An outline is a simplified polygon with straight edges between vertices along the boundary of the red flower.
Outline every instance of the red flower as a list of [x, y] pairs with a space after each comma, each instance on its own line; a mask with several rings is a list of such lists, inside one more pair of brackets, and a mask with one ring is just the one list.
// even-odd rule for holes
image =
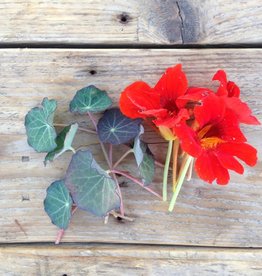
[[240, 100], [240, 90], [238, 86], [233, 82], [231, 81], [227, 81], [227, 77], [225, 71], [221, 70], [217, 71], [212, 80], [217, 80], [221, 83], [217, 91], [217, 95], [221, 96], [224, 100], [226, 104], [226, 105], [229, 109], [233, 110], [237, 117], [239, 122], [242, 123], [255, 125], [259, 125], [260, 123], [255, 116], [252, 115], [252, 112], [248, 105]]
[[[240, 100], [239, 95], [240, 97], [240, 89], [235, 83], [231, 81], [227, 81], [227, 77], [225, 71], [219, 69], [214, 76], [212, 80], [219, 80], [220, 84], [216, 94], [222, 98], [227, 108], [233, 111], [237, 118], [239, 123], [251, 124], [255, 125], [259, 125], [260, 123], [255, 116], [253, 116], [251, 110], [246, 103]], [[180, 108], [184, 107], [188, 102], [195, 103], [201, 102], [207, 96], [214, 92], [206, 88], [192, 87], [194, 88], [189, 88], [186, 94], [178, 99], [178, 103], [177, 103]]]
[[153, 117], [155, 125], [159, 127], [173, 128], [178, 123], [182, 120], [186, 120], [190, 117], [186, 108], [180, 108], [177, 104], [177, 99], [186, 93], [188, 85], [186, 76], [182, 70], [181, 63], [173, 67], [169, 67], [153, 89], [143, 81], [137, 81], [129, 86], [121, 93], [120, 100], [120, 108], [122, 113], [131, 118], [144, 118]]
[[227, 81], [227, 77], [225, 71], [221, 70], [218, 70], [213, 77], [212, 81], [213, 80], [218, 80], [220, 83], [220, 85], [217, 91], [217, 95], [221, 96], [234, 97], [239, 97], [240, 95], [240, 90], [238, 86], [233, 82], [231, 81]]
[[202, 105], [196, 106], [194, 109], [195, 121], [191, 127], [186, 124], [186, 122], [182, 122], [176, 126], [175, 131], [176, 134], [181, 141], [181, 146], [184, 151], [196, 158], [195, 167], [196, 171], [200, 178], [210, 183], [212, 183], [215, 179], [218, 184], [227, 184], [229, 180], [229, 175], [228, 170], [233, 170], [242, 175], [244, 171], [243, 167], [235, 157], [240, 159], [250, 166], [254, 166], [257, 162], [256, 149], [245, 143], [246, 139], [239, 128], [239, 123], [237, 117], [232, 110], [228, 108], [223, 98], [219, 97], [212, 93], [205, 97], [202, 101]]

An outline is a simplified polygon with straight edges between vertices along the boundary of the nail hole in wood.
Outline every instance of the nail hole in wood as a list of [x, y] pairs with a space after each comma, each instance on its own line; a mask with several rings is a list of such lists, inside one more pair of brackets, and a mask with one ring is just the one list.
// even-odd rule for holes
[[126, 24], [130, 21], [131, 17], [126, 13], [123, 13], [118, 16], [120, 21], [120, 23], [125, 24]]
[[30, 160], [29, 156], [22, 156], [21, 161], [24, 162], [29, 162]]
[[88, 72], [92, 75], [98, 74], [97, 73], [97, 71], [95, 70], [91, 70]]

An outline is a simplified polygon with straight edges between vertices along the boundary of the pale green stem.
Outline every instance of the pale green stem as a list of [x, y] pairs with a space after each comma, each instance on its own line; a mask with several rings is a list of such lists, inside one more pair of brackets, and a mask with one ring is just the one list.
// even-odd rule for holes
[[129, 150], [123, 154], [120, 158], [112, 167], [112, 168], [116, 168], [125, 158], [126, 156], [133, 152], [133, 149], [131, 149]]
[[162, 190], [163, 201], [167, 201], [167, 188], [168, 174], [170, 162], [172, 151], [173, 144], [173, 140], [170, 140], [168, 144], [168, 146], [166, 158], [164, 170], [163, 179], [163, 192]]
[[68, 148], [75, 154], [76, 152], [74, 148], [72, 147]]
[[186, 174], [191, 162], [192, 162], [193, 158], [192, 156], [188, 156], [183, 169], [180, 175], [179, 176], [176, 188], [173, 194], [169, 207], [168, 211], [171, 212], [173, 211], [177, 198], [177, 197], [179, 193], [185, 178]]
[[190, 164], [187, 174], [187, 181], [190, 181], [192, 177], [192, 173], [194, 164], [194, 159], [193, 159]]
[[[89, 133], [94, 134], [96, 134], [96, 131], [89, 129], [78, 127], [78, 130]], [[66, 124], [54, 123], [53, 126], [58, 127], [65, 127], [69, 125], [67, 124]]]

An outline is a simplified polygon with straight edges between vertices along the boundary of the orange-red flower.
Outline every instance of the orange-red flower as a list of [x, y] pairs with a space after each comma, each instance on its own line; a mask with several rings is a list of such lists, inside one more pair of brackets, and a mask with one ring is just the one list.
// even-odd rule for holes
[[[240, 95], [240, 90], [238, 86], [232, 81], [228, 81], [225, 71], [219, 69], [215, 74], [212, 80], [216, 80], [220, 82], [220, 85], [216, 93], [220, 97], [223, 99], [227, 108], [233, 111], [237, 118], [239, 123], [242, 123], [255, 125], [259, 125], [260, 123], [255, 116], [252, 115], [252, 112], [248, 105], [242, 101], [241, 102]], [[188, 102], [198, 103], [203, 99], [214, 92], [207, 88], [192, 87], [188, 89], [186, 95], [179, 98], [177, 103], [180, 108], [184, 107]]]
[[239, 122], [237, 116], [232, 109], [229, 109], [224, 99], [212, 93], [211, 93], [202, 100], [202, 105], [195, 105], [194, 112], [195, 119], [194, 123], [190, 126], [185, 122], [182, 122], [175, 127], [175, 132], [181, 142], [181, 146], [184, 151], [196, 158], [195, 169], [200, 178], [210, 183], [216, 180], [218, 184], [227, 184], [229, 180], [229, 175], [228, 170], [233, 170], [243, 175], [243, 167], [236, 158], [236, 157], [242, 160], [247, 164], [251, 166], [255, 165], [257, 161], [257, 153], [256, 149], [246, 143], [246, 138], [245, 137], [239, 128]]
[[131, 118], [152, 118], [156, 126], [170, 129], [182, 120], [185, 120], [189, 118], [188, 110], [184, 107], [180, 108], [177, 104], [177, 99], [186, 93], [188, 86], [186, 75], [182, 70], [181, 63], [173, 67], [169, 67], [153, 89], [143, 81], [137, 81], [129, 86], [121, 93], [120, 102], [120, 108], [122, 113]]
[[217, 95], [221, 96], [225, 102], [226, 106], [230, 109], [235, 113], [237, 117], [239, 122], [242, 123], [255, 125], [259, 125], [260, 124], [256, 117], [252, 115], [252, 112], [250, 108], [249, 108], [247, 104], [240, 100], [240, 90], [238, 86], [233, 82], [232, 81], [228, 81], [227, 78], [225, 71], [221, 70], [218, 70], [214, 76], [212, 80], [217, 80], [221, 83], [217, 91]]

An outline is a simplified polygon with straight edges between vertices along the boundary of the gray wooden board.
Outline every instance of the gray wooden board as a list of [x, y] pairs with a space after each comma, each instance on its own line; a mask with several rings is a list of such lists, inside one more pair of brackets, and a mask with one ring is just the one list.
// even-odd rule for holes
[[262, 274], [262, 254], [261, 250], [251, 249], [219, 249], [191, 247], [186, 247], [123, 245], [100, 245], [96, 244], [86, 245], [65, 245], [57, 247], [49, 245], [41, 245], [37, 245], [0, 247], [0, 271], [1, 275], [17, 275], [21, 276], [26, 275], [108, 275], [133, 275], [137, 276], [148, 275], [173, 275], [177, 276], [184, 275], [196, 276], [200, 274], [204, 276], [217, 275], [258, 276]]
[[199, 0], [131, 0], [127, 1], [115, 0], [104, 1], [98, 0], [75, 1], [71, 0], [56, 1], [52, 0], [48, 1], [32, 0], [28, 1], [14, 0], [5, 0], [0, 2], [0, 43], [7, 43], [48, 43], [107, 44], [190, 44], [210, 44], [243, 43], [249, 44], [262, 42], [262, 6], [260, 1], [254, 0], [245, 1], [241, 0], [236, 1], [228, 0], [207, 1]]
[[[55, 162], [44, 168], [43, 161], [44, 155], [35, 153], [27, 144], [23, 123], [26, 112], [39, 103], [45, 96], [59, 100], [58, 114], [55, 119], [59, 124], [78, 120], [82, 124], [89, 123], [86, 117], [71, 115], [67, 111], [69, 102], [76, 90], [88, 84], [94, 84], [110, 93], [116, 103], [120, 92], [128, 84], [138, 79], [142, 79], [152, 85], [157, 81], [166, 68], [181, 61], [192, 85], [210, 85], [212, 76], [217, 69], [223, 68], [229, 73], [229, 78], [237, 82], [242, 90], [242, 96], [249, 104], [258, 118], [262, 121], [261, 68], [261, 49], [214, 49], [132, 50], [99, 50], [17, 49], [1, 49], [0, 54], [0, 90], [1, 100], [0, 123], [1, 162], [0, 171], [0, 185], [1, 189], [0, 200], [0, 242], [5, 243], [54, 241], [57, 230], [43, 210], [43, 201], [46, 189], [51, 182], [64, 176], [71, 154], [67, 153]], [[225, 187], [203, 183], [195, 177], [189, 182], [185, 183], [179, 196], [174, 213], [167, 214], [167, 204], [160, 201], [130, 182], [123, 190], [127, 215], [137, 218], [132, 222], [118, 222], [111, 217], [108, 224], [104, 225], [102, 220], [80, 211], [75, 214], [63, 241], [68, 242], [100, 242], [166, 244], [255, 247], [262, 247], [262, 231], [261, 218], [262, 204], [261, 126], [243, 128], [251, 144], [259, 149], [259, 161], [256, 167], [247, 169], [243, 176], [232, 174], [231, 183]], [[95, 137], [82, 133], [75, 142], [76, 147], [82, 144], [92, 144], [91, 149], [99, 162], [105, 165]], [[165, 144], [155, 144], [152, 148], [158, 159], [162, 161]], [[153, 187], [160, 192], [162, 171], [158, 169]], [[157, 143], [164, 142], [151, 130], [147, 135], [148, 141]], [[123, 168], [135, 173], [134, 159], [123, 163]], [[116, 156], [122, 153], [123, 148], [115, 151]], [[90, 70], [95, 70], [97, 74], [90, 74]]]

